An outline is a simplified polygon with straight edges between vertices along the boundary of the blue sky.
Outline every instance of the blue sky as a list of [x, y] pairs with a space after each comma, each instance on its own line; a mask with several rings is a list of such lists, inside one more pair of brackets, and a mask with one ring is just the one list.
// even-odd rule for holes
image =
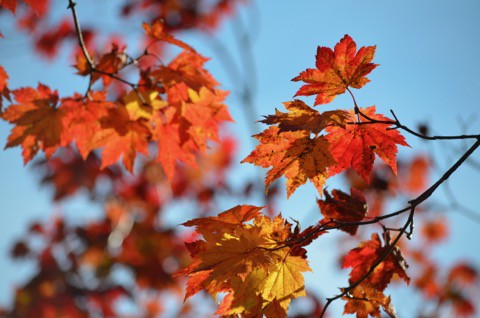
[[[272, 114], [276, 108], [282, 109], [282, 102], [290, 100], [301, 84], [289, 81], [303, 69], [314, 67], [314, 58], [317, 45], [333, 47], [345, 34], [349, 34], [359, 46], [378, 45], [374, 62], [381, 65], [370, 74], [371, 83], [354, 93], [360, 106], [377, 105], [377, 111], [387, 114], [392, 108], [403, 123], [412, 127], [425, 121], [436, 134], [480, 133], [480, 114], [478, 104], [478, 93], [480, 89], [480, 41], [478, 35], [480, 28], [480, 1], [414, 0], [392, 1], [379, 0], [365, 1], [328, 1], [310, 0], [294, 1], [278, 0], [273, 1], [258, 1], [240, 12], [243, 22], [254, 35], [253, 55], [258, 76], [255, 103], [257, 115]], [[60, 205], [52, 206], [48, 190], [41, 189], [30, 167], [23, 167], [20, 149], [8, 149], [0, 154], [2, 170], [0, 198], [3, 220], [0, 226], [1, 235], [0, 246], [0, 304], [9, 301], [12, 285], [21, 282], [31, 267], [9, 262], [7, 256], [9, 244], [24, 233], [26, 224], [33, 218], [50, 219], [53, 213], [65, 213], [79, 219], [87, 219], [94, 214], [81, 197]], [[12, 18], [3, 14], [0, 28], [7, 39], [0, 39], [0, 63], [10, 75], [11, 88], [36, 84], [40, 81], [58, 89], [64, 96], [74, 91], [83, 91], [86, 86], [85, 80], [73, 76], [68, 54], [64, 54], [52, 63], [40, 60], [30, 54], [27, 40], [15, 34], [8, 25], [12, 23]], [[442, 262], [449, 263], [456, 258], [468, 258], [480, 265], [480, 256], [471, 250], [472, 242], [478, 242], [477, 234], [480, 225], [457, 213], [451, 213], [451, 242], [442, 245]], [[310, 258], [314, 274], [307, 276], [307, 282], [327, 297], [337, 293], [336, 287], [345, 284], [345, 276], [331, 278], [329, 273], [335, 266], [331, 241], [327, 239], [312, 247]], [[447, 169], [468, 143], [459, 141], [424, 143], [409, 135], [405, 135], [412, 148], [401, 149], [400, 156], [407, 156], [420, 151], [432, 153], [439, 165], [439, 172]], [[465, 164], [448, 182], [459, 201], [480, 213], [478, 190], [479, 170]], [[317, 195], [312, 185], [301, 187], [289, 200], [283, 200], [279, 208], [283, 214], [307, 223], [316, 221], [310, 210]], [[229, 106], [236, 123], [228, 128], [240, 138], [239, 161], [251, 151], [254, 144], [240, 101], [232, 96], [229, 100]], [[180, 35], [204, 55], [212, 57], [208, 67], [226, 89], [235, 90], [225, 73], [225, 66], [218, 62], [207, 37], [198, 33]], [[233, 36], [239, 23], [226, 23], [217, 35], [239, 60], [238, 45]], [[92, 15], [91, 0], [78, 4], [80, 20], [95, 21], [95, 17], [109, 14], [109, 3], [103, 2], [94, 9], [100, 15]], [[249, 164], [236, 167], [232, 179], [241, 180], [242, 176], [265, 172]], [[345, 94], [321, 109], [348, 108], [352, 106], [350, 98]], [[126, 29], [131, 40], [141, 33], [140, 21], [130, 21]], [[2, 121], [0, 127], [0, 140], [6, 140], [10, 127]], [[106, 30], [115, 30], [113, 19], [106, 18], [101, 22]], [[432, 199], [440, 201], [444, 200], [444, 192], [440, 188]], [[480, 162], [480, 153], [475, 153], [472, 158]], [[69, 13], [58, 10], [57, 16]], [[313, 98], [302, 99], [313, 104]], [[399, 303], [393, 294], [394, 305]], [[335, 180], [329, 187], [335, 187]]]

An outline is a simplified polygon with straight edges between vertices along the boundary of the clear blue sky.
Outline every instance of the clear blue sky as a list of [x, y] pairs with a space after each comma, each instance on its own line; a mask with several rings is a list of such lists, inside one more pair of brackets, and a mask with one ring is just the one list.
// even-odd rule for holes
[[[480, 109], [478, 103], [480, 88], [480, 37], [480, 1], [414, 0], [392, 1], [381, 0], [361, 1], [328, 1], [312, 0], [294, 1], [278, 0], [273, 1], [256, 1], [253, 15], [251, 9], [242, 10], [243, 21], [255, 35], [253, 50], [258, 78], [257, 96], [255, 100], [256, 110], [259, 115], [271, 114], [286, 101], [290, 100], [300, 85], [289, 80], [306, 68], [314, 66], [314, 57], [317, 45], [332, 47], [345, 34], [349, 34], [359, 46], [378, 45], [374, 62], [381, 65], [368, 76], [372, 81], [356, 93], [357, 100], [361, 106], [377, 105], [378, 112], [388, 113], [393, 108], [402, 122], [413, 127], [419, 122], [427, 122], [436, 134], [480, 133]], [[53, 213], [65, 213], [79, 219], [90, 217], [95, 209], [86, 205], [81, 197], [56, 206], [51, 205], [49, 192], [39, 187], [30, 167], [23, 167], [19, 148], [1, 152], [0, 205], [4, 216], [0, 226], [1, 239], [0, 244], [0, 303], [9, 302], [12, 285], [21, 282], [32, 267], [11, 263], [6, 255], [12, 240], [22, 235], [29, 220], [33, 218], [50, 219]], [[4, 14], [0, 22], [0, 29], [7, 39], [0, 39], [0, 63], [10, 75], [11, 88], [36, 84], [40, 81], [58, 89], [61, 95], [84, 90], [86, 82], [74, 76], [68, 67], [71, 63], [66, 54], [52, 63], [37, 59], [30, 54], [27, 41], [17, 35], [8, 26], [13, 20]], [[331, 259], [333, 245], [328, 240], [318, 243], [310, 253], [310, 260], [315, 273], [307, 277], [308, 283], [327, 297], [337, 293], [336, 287], [345, 284], [346, 278], [329, 277], [336, 260]], [[451, 242], [443, 246], [444, 263], [456, 258], [472, 259], [480, 266], [480, 256], [471, 249], [480, 227], [461, 215], [451, 214], [452, 225]], [[465, 164], [451, 179], [450, 185], [459, 201], [480, 212], [478, 190], [479, 171]], [[313, 206], [316, 192], [310, 184], [299, 189], [290, 199], [281, 203], [280, 212], [306, 223], [316, 221], [309, 210]], [[432, 152], [443, 171], [462, 153], [448, 143], [425, 144], [410, 136], [406, 136], [413, 149], [401, 149], [401, 156], [407, 156], [418, 151]], [[239, 161], [251, 151], [253, 145], [241, 105], [238, 100], [232, 97], [229, 105], [236, 123], [229, 129], [241, 138], [242, 145], [239, 150]], [[213, 58], [209, 65], [212, 72], [227, 89], [234, 90], [205, 37], [194, 34], [181, 36], [204, 55]], [[81, 1], [78, 6], [81, 19], [92, 21], [98, 16], [108, 16], [109, 5], [106, 0], [96, 4], [94, 16], [89, 6], [96, 1]], [[218, 35], [234, 53], [239, 51], [232, 35], [235, 24], [227, 23]], [[248, 164], [237, 168], [233, 178], [241, 179], [244, 174], [255, 174], [260, 170]], [[351, 100], [346, 96], [337, 98], [333, 104], [326, 109], [351, 107]], [[141, 33], [140, 20], [126, 26], [131, 40]], [[0, 127], [0, 140], [6, 141], [10, 127], [2, 121]], [[115, 30], [113, 19], [105, 18], [101, 23], [106, 30]], [[443, 193], [440, 189], [433, 199], [442, 201]], [[399, 310], [401, 302], [393, 296], [393, 301]], [[461, 142], [450, 142], [456, 146], [466, 146]], [[480, 162], [480, 153], [475, 153], [474, 158]], [[65, 11], [57, 10], [58, 15], [69, 14]]]

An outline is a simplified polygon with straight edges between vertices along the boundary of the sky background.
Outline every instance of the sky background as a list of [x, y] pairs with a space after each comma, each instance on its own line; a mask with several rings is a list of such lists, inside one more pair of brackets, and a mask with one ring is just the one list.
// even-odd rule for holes
[[[242, 22], [224, 23], [222, 29], [213, 36], [223, 42], [239, 64], [241, 60], [235, 34], [243, 23], [254, 39], [252, 49], [257, 77], [255, 104], [257, 116], [273, 114], [276, 108], [282, 109], [282, 102], [289, 101], [302, 84], [289, 81], [304, 69], [314, 67], [317, 45], [332, 47], [347, 33], [361, 46], [378, 45], [374, 62], [381, 65], [368, 76], [371, 82], [354, 94], [360, 106], [377, 105], [377, 111], [387, 115], [392, 108], [405, 126], [414, 127], [420, 123], [427, 123], [434, 134], [480, 133], [480, 113], [478, 103], [480, 88], [480, 37], [480, 1], [413, 0], [393, 1], [378, 0], [366, 1], [295, 1], [277, 0], [273, 1], [257, 1], [242, 10], [239, 16]], [[65, 214], [78, 221], [87, 220], [96, 214], [96, 207], [89, 206], [85, 197], [79, 196], [57, 205], [52, 205], [50, 190], [41, 188], [31, 166], [23, 166], [20, 149], [9, 149], [0, 153], [1, 172], [0, 185], [0, 212], [4, 215], [0, 227], [0, 304], [10, 303], [12, 286], [24, 281], [33, 268], [30, 264], [10, 262], [8, 252], [12, 241], [21, 237], [32, 219], [50, 220], [54, 214]], [[10, 88], [25, 86], [36, 86], [39, 81], [59, 90], [63, 97], [74, 91], [85, 91], [86, 81], [74, 75], [68, 51], [51, 62], [32, 55], [28, 40], [12, 27], [13, 19], [9, 13], [0, 17], [0, 29], [5, 36], [0, 42], [0, 63], [10, 75]], [[225, 88], [232, 91], [228, 104], [236, 123], [226, 128], [239, 139], [238, 162], [250, 153], [256, 143], [250, 136], [251, 130], [240, 100], [235, 97], [236, 86], [228, 78], [224, 65], [219, 61], [207, 35], [196, 32], [178, 35], [205, 56], [212, 57], [207, 67]], [[457, 259], [469, 259], [480, 267], [480, 257], [476, 246], [480, 224], [454, 211], [448, 214], [452, 225], [450, 240], [435, 252], [440, 262], [450, 264]], [[309, 248], [309, 261], [315, 273], [306, 275], [307, 284], [326, 297], [337, 294], [337, 287], [345, 285], [347, 272], [339, 276], [331, 274], [337, 263], [332, 257], [336, 246], [332, 239], [323, 239]], [[413, 148], [401, 148], [399, 156], [406, 157], [423, 151], [434, 156], [440, 172], [445, 171], [470, 143], [461, 141], [425, 143], [405, 133], [408, 142]], [[311, 184], [300, 187], [289, 200], [283, 199], [278, 209], [286, 216], [292, 216], [306, 226], [317, 221], [319, 217], [311, 212], [318, 194]], [[479, 213], [478, 183], [480, 171], [471, 165], [465, 164], [451, 178], [449, 184], [458, 201]], [[118, 29], [111, 6], [112, 1], [80, 1], [78, 7], [81, 24], [96, 23], [107, 33]], [[141, 21], [129, 20], [120, 28], [128, 34], [130, 52], [134, 53], [136, 46], [135, 40], [142, 32]], [[232, 180], [239, 183], [248, 175], [265, 174], [261, 169], [247, 164], [239, 164], [231, 175]], [[392, 297], [401, 318], [408, 309], [401, 305], [409, 291], [399, 290]], [[345, 95], [319, 110], [352, 107], [351, 99]], [[0, 141], [6, 142], [11, 127], [4, 122], [0, 122]], [[53, 1], [58, 4], [54, 19], [67, 15], [65, 1]], [[444, 201], [445, 193], [440, 188], [431, 200]], [[328, 182], [330, 190], [338, 184], [338, 179]], [[476, 152], [472, 158], [480, 162], [480, 153]], [[335, 302], [334, 311], [342, 306], [341, 302]], [[313, 98], [301, 98], [308, 103], [313, 104]], [[411, 307], [420, 306], [419, 302], [413, 301]], [[244, 202], [231, 202], [231, 206]]]

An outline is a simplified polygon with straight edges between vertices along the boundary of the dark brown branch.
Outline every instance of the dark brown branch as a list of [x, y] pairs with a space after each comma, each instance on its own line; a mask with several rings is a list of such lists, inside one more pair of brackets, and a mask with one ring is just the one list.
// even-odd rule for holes
[[382, 124], [391, 125], [395, 126], [386, 129], [401, 129], [419, 138], [427, 140], [449, 140], [470, 139], [480, 139], [480, 134], [472, 135], [460, 135], [438, 136], [427, 136], [417, 132], [402, 124], [400, 122], [393, 111], [392, 109], [391, 112], [395, 119], [394, 121], [386, 121], [374, 119], [363, 113], [356, 107], [356, 114], [358, 109], [358, 114], [362, 117], [368, 120], [368, 122], [363, 122], [347, 123], [350, 124]]
[[[382, 124], [391, 125], [395, 126], [386, 129], [401, 129], [419, 138], [427, 140], [447, 140], [470, 139], [480, 139], [480, 134], [474, 135], [463, 135], [441, 136], [427, 136], [417, 132], [402, 124], [400, 122], [395, 113], [391, 109], [390, 111], [395, 119], [394, 121], [387, 121], [379, 120], [372, 118], [365, 114], [361, 112], [360, 108], [359, 108], [354, 95], [349, 88], [346, 89], [351, 97], [354, 104], [354, 110], [357, 117], [357, 122], [350, 122], [347, 124]], [[360, 116], [368, 120], [368, 122], [361, 122], [358, 117]]]
[[356, 281], [352, 283], [347, 287], [343, 289], [343, 292], [331, 298], [327, 298], [327, 302], [324, 307], [322, 312], [319, 317], [322, 318], [325, 314], [327, 309], [331, 303], [337, 299], [341, 298], [341, 297], [349, 295], [350, 292], [372, 274], [376, 267], [382, 263], [388, 256], [393, 250], [400, 239], [406, 232], [407, 228], [410, 226], [413, 221], [414, 211], [415, 213], [415, 207], [412, 207], [410, 211], [409, 217], [406, 223], [401, 229], [395, 238], [392, 242], [385, 242], [390, 245], [386, 252], [380, 257], [372, 264], [367, 272], [360, 278]]

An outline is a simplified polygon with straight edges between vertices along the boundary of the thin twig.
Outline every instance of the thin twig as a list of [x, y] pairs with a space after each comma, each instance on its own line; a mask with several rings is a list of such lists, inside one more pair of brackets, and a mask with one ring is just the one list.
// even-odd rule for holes
[[76, 4], [73, 0], [69, 0], [69, 3], [67, 8], [71, 10], [73, 18], [77, 36], [78, 42], [83, 54], [92, 70], [95, 68], [93, 60], [89, 54], [84, 41], [80, 26], [75, 8]]
[[354, 124], [358, 125], [364, 124], [368, 125], [369, 124], [382, 124], [391, 125], [395, 126], [387, 129], [401, 129], [419, 138], [427, 140], [449, 140], [472, 139], [480, 139], [480, 134], [472, 135], [464, 135], [466, 134], [458, 135], [436, 136], [427, 136], [417, 132], [402, 124], [400, 122], [393, 111], [391, 110], [392, 115], [394, 116], [395, 120], [386, 121], [384, 120], [378, 120], [370, 117], [362, 112], [358, 108], [358, 114], [369, 121], [365, 122], [352, 122], [347, 124]]
[[87, 62], [91, 72], [87, 92], [84, 96], [87, 96], [94, 82], [92, 78], [93, 73], [98, 73], [109, 77], [127, 85], [131, 87], [136, 93], [142, 103], [145, 103], [143, 96], [138, 92], [138, 85], [124, 79], [112, 73], [107, 72], [96, 68], [94, 61], [90, 55], [84, 41], [80, 25], [75, 7], [76, 7], [76, 2], [73, 0], [68, 0], [69, 3], [67, 8], [71, 10], [77, 36], [78, 43]]

